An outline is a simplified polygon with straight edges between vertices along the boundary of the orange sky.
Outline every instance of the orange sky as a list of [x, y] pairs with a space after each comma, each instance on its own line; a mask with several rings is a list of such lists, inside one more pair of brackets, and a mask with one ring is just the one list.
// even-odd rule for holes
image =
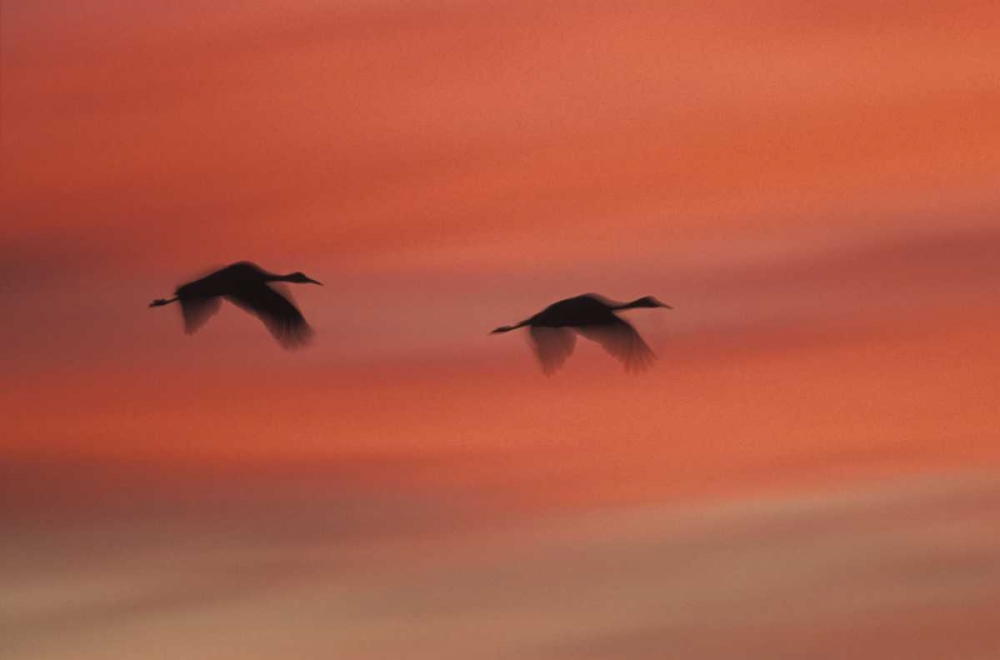
[[[464, 415], [447, 405], [426, 429], [404, 412], [461, 396], [477, 417], [517, 408], [526, 444], [547, 415], [577, 418], [600, 402], [606, 387], [581, 382], [583, 363], [558, 379], [540, 380], [520, 340], [483, 336], [487, 329], [522, 317], [558, 297], [595, 289], [622, 298], [652, 293], [678, 307], [674, 313], [633, 315], [665, 360], [647, 380], [621, 384], [612, 363], [596, 363], [586, 377], [644, 390], [659, 409], [629, 399], [630, 429], [648, 434], [672, 424], [671, 403], [686, 396], [678, 374], [711, 379], [717, 364], [758, 352], [767, 358], [744, 367], [747, 379], [764, 378], [770, 360], [798, 360], [785, 344], [798, 342], [826, 371], [802, 376], [819, 389], [810, 405], [774, 396], [756, 414], [791, 419], [805, 406], [818, 413], [861, 383], [870, 358], [858, 356], [874, 332], [890, 350], [918, 342], [931, 356], [974, 327], [995, 327], [999, 268], [996, 175], [1000, 168], [1000, 48], [989, 29], [1000, 13], [990, 2], [898, 4], [840, 3], [805, 11], [795, 3], [553, 4], [539, 11], [535, 3], [351, 3], [338, 6], [260, 2], [222, 9], [187, 2], [155, 9], [105, 1], [84, 7], [10, 3], [3, 15], [3, 301], [16, 320], [1, 329], [3, 359], [19, 380], [3, 394], [23, 420], [2, 442], [11, 451], [66, 444], [86, 453], [177, 452], [267, 455], [373, 446], [368, 418], [346, 421], [358, 439], [340, 437], [338, 417], [314, 408], [302, 430], [266, 433], [251, 443], [229, 430], [203, 435], [194, 420], [218, 418], [225, 428], [257, 428], [257, 418], [212, 384], [239, 380], [240, 400], [334, 397], [386, 400], [378, 421], [386, 444], [437, 449]], [[276, 270], [303, 269], [329, 286], [298, 293], [319, 334], [316, 345], [304, 354], [281, 354], [256, 324], [229, 310], [195, 338], [182, 337], [172, 311], [147, 311], [142, 305], [204, 267], [248, 257]], [[976, 369], [947, 376], [979, 392], [996, 372], [997, 352], [975, 333]], [[930, 402], [949, 396], [955, 388], [927, 378], [913, 386]], [[878, 373], [910, 380], [911, 358], [893, 361]], [[813, 434], [816, 421], [805, 414], [788, 436]], [[496, 428], [467, 429], [465, 443], [500, 433]], [[179, 396], [190, 429], [164, 400]], [[129, 405], [110, 404], [116, 391], [128, 394]], [[491, 360], [511, 358], [500, 375]]]
[[[603, 562], [574, 555], [571, 540], [627, 564], [662, 531], [665, 557], [686, 557], [673, 513], [635, 513], [677, 504], [710, 518], [705, 547], [727, 548], [733, 530], [757, 520], [766, 530], [746, 540], [748, 598], [721, 623], [704, 623], [731, 603], [711, 564], [663, 612], [705, 658], [730, 656], [712, 640], [741, 640], [759, 604], [818, 575], [842, 601], [806, 600], [809, 626], [765, 629], [744, 647], [784, 640], [801, 650], [846, 626], [841, 607], [868, 603], [899, 640], [933, 640], [987, 619], [983, 593], [960, 581], [961, 575], [1000, 575], [984, 557], [997, 541], [981, 520], [956, 536], [930, 513], [893, 536], [904, 502], [932, 500], [964, 522], [982, 514], [952, 496], [982, 487], [993, 499], [999, 457], [1000, 292], [1000, 4], [985, 0], [896, 2], [763, 0], [578, 2], [378, 0], [134, 3], [11, 0], [0, 8], [0, 362], [0, 521], [18, 525], [13, 560], [0, 562], [11, 605], [0, 604], [0, 634], [18, 633], [23, 657], [58, 657], [77, 642], [103, 614], [120, 624], [119, 657], [150, 657], [129, 594], [163, 572], [173, 547], [147, 526], [161, 518], [190, 534], [191, 567], [233, 543], [232, 584], [190, 575], [194, 598], [239, 590], [243, 573], [296, 581], [281, 568], [307, 557], [378, 567], [344, 587], [368, 604], [403, 589], [428, 635], [413, 657], [453, 658], [426, 640], [464, 629], [432, 604], [478, 602], [477, 634], [499, 641], [498, 620], [547, 651], [519, 657], [605, 657], [658, 657], [665, 634], [639, 578], [621, 572], [621, 620], [586, 584], [548, 571], [563, 558], [585, 574]], [[560, 298], [590, 291], [622, 299], [653, 294], [676, 308], [627, 313], [660, 357], [655, 369], [636, 378], [586, 341], [561, 373], [544, 378], [522, 337], [486, 335]], [[183, 335], [177, 310], [145, 308], [189, 277], [239, 258], [282, 272], [301, 270], [327, 284], [294, 291], [317, 336], [304, 351], [284, 352], [257, 321], [228, 307], [193, 337]], [[399, 657], [358, 652], [350, 637], [409, 625], [378, 608], [354, 621], [328, 588], [308, 596], [346, 616], [340, 657]], [[510, 570], [580, 597], [554, 612], [496, 575]], [[84, 522], [96, 520], [143, 553], [111, 565]], [[566, 526], [512, 527], [501, 542], [480, 529], [526, 513]], [[840, 570], [869, 570], [892, 597], [840, 585]], [[426, 581], [396, 572], [416, 543], [432, 566]], [[964, 622], [933, 617], [938, 588], [952, 595]], [[448, 570], [448, 562], [485, 581], [479, 602]], [[315, 545], [302, 529], [326, 525], [339, 546]], [[966, 639], [970, 652], [991, 646], [997, 637], [976, 629]], [[801, 573], [768, 581], [797, 558], [815, 563]], [[675, 584], [675, 575], [652, 559], [634, 564]], [[955, 583], [921, 582], [935, 560]], [[883, 641], [838, 657], [882, 657]], [[257, 621], [251, 608], [204, 621]], [[889, 527], [872, 531], [865, 507], [875, 507]], [[49, 575], [46, 560], [65, 567], [66, 580]], [[386, 534], [399, 544], [369, 556]], [[813, 525], [832, 530], [810, 547]], [[767, 534], [787, 523], [803, 535]], [[157, 586], [153, 604], [175, 603]], [[762, 538], [775, 555], [753, 556]], [[233, 535], [215, 539], [220, 520]]]
[[[568, 442], [548, 419], [568, 420], [585, 428], [619, 406], [628, 423], [605, 430], [608, 445], [629, 453], [635, 438], [692, 432], [672, 410], [704, 381], [699, 411], [720, 407], [706, 384], [726, 372], [774, 388], [780, 363], [814, 392], [807, 402], [774, 389], [752, 416], [786, 421], [779, 434], [715, 423], [711, 443], [752, 436], [764, 444], [868, 435], [837, 402], [875, 376], [903, 381], [939, 415], [914, 429], [947, 427], [958, 436], [989, 423], [941, 403], [959, 391], [986, 392], [999, 360], [982, 328], [996, 327], [999, 277], [996, 175], [1000, 167], [1000, 49], [990, 29], [1000, 15], [992, 2], [823, 5], [806, 11], [796, 3], [555, 3], [538, 10], [536, 3], [258, 3], [211, 9], [189, 2], [156, 9], [105, 1], [83, 7], [9, 3], [3, 14], [3, 301], [16, 320], [1, 329], [3, 360], [18, 380], [2, 394], [17, 421], [2, 442], [8, 452], [67, 446], [86, 454], [295, 456], [408, 447], [433, 452], [515, 437], [526, 446]], [[557, 379], [540, 379], [520, 339], [484, 337], [489, 328], [524, 317], [555, 298], [592, 290], [623, 298], [655, 293], [678, 310], [632, 315], [664, 358], [657, 372], [640, 381], [623, 381], [611, 362], [583, 359]], [[248, 257], [276, 270], [304, 270], [329, 286], [297, 293], [319, 336], [309, 352], [289, 355], [277, 350], [257, 325], [230, 309], [196, 337], [182, 337], [172, 310], [147, 311], [142, 304], [209, 265]], [[924, 367], [939, 376], [919, 378], [911, 352], [951, 351], [959, 339], [976, 361]], [[287, 406], [286, 430], [254, 431]], [[905, 415], [867, 420], [903, 434]], [[610, 385], [641, 393], [604, 404]], [[871, 374], [872, 350], [885, 364]]]

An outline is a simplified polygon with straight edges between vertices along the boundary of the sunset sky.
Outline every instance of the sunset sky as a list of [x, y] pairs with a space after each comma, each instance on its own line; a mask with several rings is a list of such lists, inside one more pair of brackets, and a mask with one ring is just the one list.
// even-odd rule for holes
[[[10, 658], [254, 657], [461, 658], [998, 657], [1000, 643], [987, 614], [1000, 606], [1000, 406], [1000, 39], [1000, 5], [990, 1], [730, 0], [705, 1], [339, 0], [138, 3], [5, 0], [0, 8], [0, 362], [0, 527], [0, 652]], [[660, 358], [651, 372], [629, 376], [596, 345], [583, 340], [561, 373], [544, 377], [521, 334], [487, 335], [561, 298], [592, 291], [623, 300], [652, 294], [675, 308], [626, 312]], [[303, 271], [326, 285], [292, 289], [316, 336], [308, 349], [285, 352], [257, 321], [230, 305], [194, 336], [184, 336], [178, 309], [145, 307], [194, 276], [243, 258], [278, 272]], [[831, 644], [849, 630], [853, 648]]]

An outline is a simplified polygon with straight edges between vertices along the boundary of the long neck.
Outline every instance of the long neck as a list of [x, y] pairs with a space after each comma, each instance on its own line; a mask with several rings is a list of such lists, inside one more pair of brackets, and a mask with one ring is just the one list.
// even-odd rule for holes
[[618, 303], [612, 306], [612, 310], [622, 310], [648, 306], [643, 298], [641, 298], [625, 303]]

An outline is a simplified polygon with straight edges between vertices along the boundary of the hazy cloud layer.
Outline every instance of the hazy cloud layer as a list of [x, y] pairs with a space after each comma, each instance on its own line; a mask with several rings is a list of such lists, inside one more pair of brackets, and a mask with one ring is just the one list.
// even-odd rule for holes
[[[836, 657], [879, 658], [891, 653], [917, 658], [988, 657], [1000, 651], [1000, 640], [991, 621], [1000, 587], [1000, 529], [993, 520], [1000, 493], [992, 472], [933, 475], [821, 492], [672, 507], [619, 508], [569, 516], [537, 517], [477, 530], [463, 525], [405, 532], [381, 541], [335, 533], [326, 508], [298, 509], [301, 522], [329, 532], [302, 537], [273, 526], [274, 518], [254, 515], [252, 505], [226, 519], [245, 533], [225, 533], [197, 524], [197, 513], [168, 518], [169, 537], [140, 521], [108, 523], [100, 531], [107, 551], [94, 544], [97, 529], [64, 529], [58, 535], [16, 534], [5, 543], [3, 626], [10, 658], [55, 658], [71, 650], [76, 658], [174, 657], [201, 653], [220, 658], [316, 657], [515, 658], [713, 658]], [[411, 519], [410, 505], [398, 501], [383, 523]], [[274, 495], [251, 497], [254, 506], [272, 510]]]

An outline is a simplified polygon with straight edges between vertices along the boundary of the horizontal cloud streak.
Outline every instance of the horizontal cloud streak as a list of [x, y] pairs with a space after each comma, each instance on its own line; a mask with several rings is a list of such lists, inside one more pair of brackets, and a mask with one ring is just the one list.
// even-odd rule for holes
[[[997, 46], [986, 28], [996, 11], [990, 2], [966, 3], [943, 21], [935, 4], [873, 12], [844, 11], [861, 23], [855, 32], [822, 24], [812, 12], [775, 11], [770, 4], [736, 4], [755, 20], [729, 22], [719, 8], [631, 3], [632, 12], [610, 7], [565, 5], [544, 10], [517, 2], [471, 5], [323, 9], [263, 3], [237, 12], [188, 7], [159, 8], [154, 17], [106, 2], [79, 15], [32, 17], [28, 6], [11, 12], [8, 21], [25, 25], [5, 38], [5, 150], [13, 166], [4, 170], [5, 215], [9, 230], [98, 243], [127, 263], [144, 263], [152, 254], [189, 259], [236, 253], [304, 253], [351, 261], [446, 244], [471, 247], [483, 240], [521, 238], [555, 244], [556, 258], [565, 262], [601, 241], [611, 220], [653, 241], [710, 236], [720, 231], [755, 232], [756, 225], [865, 227], [879, 208], [906, 205], [913, 196], [932, 199], [995, 198], [991, 184], [1000, 136], [991, 122]], [[893, 29], [894, 39], [874, 39], [864, 23]], [[184, 241], [184, 231], [198, 231], [199, 241]]]
[[[126, 541], [130, 555], [50, 570], [53, 558], [92, 543], [93, 534], [81, 529], [62, 532], [58, 549], [42, 537], [16, 535], [8, 539], [7, 553], [33, 548], [34, 562], [20, 566], [7, 596], [8, 607], [31, 602], [35, 613], [7, 630], [12, 658], [48, 657], [72, 647], [76, 657], [174, 657], [209, 648], [214, 657], [272, 657], [279, 647], [286, 653], [461, 658], [473, 653], [499, 658], [662, 657], [665, 652], [680, 658], [771, 657], [784, 653], [830, 657], [878, 658], [890, 651], [921, 658], [950, 653], [989, 654], [1000, 644], [989, 618], [1000, 582], [1000, 535], [988, 522], [1000, 499], [994, 474], [962, 472], [831, 491], [672, 507], [623, 508], [510, 522], [477, 530], [462, 526], [429, 535], [404, 532], [408, 542], [375, 544], [361, 537], [291, 535], [251, 512], [256, 505], [268, 510], [281, 496], [273, 490], [249, 498], [247, 510], [228, 519], [252, 534], [231, 535], [190, 523], [191, 511], [169, 519], [173, 536], [159, 535], [143, 523], [122, 521], [103, 528], [105, 537]], [[298, 514], [304, 526], [329, 524], [324, 507], [313, 507]]]

